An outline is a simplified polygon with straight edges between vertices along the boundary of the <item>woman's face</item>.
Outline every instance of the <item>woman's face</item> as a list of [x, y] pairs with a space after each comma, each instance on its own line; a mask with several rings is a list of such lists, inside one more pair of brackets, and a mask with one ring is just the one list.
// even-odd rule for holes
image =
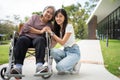
[[54, 11], [52, 8], [50, 8], [46, 9], [43, 13], [43, 16], [46, 21], [50, 21], [53, 17]]
[[55, 17], [55, 20], [58, 25], [62, 26], [65, 18], [63, 14], [62, 13], [58, 13]]

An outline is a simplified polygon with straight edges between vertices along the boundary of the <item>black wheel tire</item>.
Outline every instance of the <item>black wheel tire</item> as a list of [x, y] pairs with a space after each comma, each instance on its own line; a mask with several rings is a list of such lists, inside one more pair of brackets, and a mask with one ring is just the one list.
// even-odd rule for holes
[[1, 78], [4, 80], [9, 80], [10, 78], [6, 76], [5, 77], [5, 73], [7, 69], [7, 67], [3, 67], [0, 72]]
[[47, 79], [53, 75], [51, 74], [47, 75], [40, 76], [44, 79]]
[[43, 79], [47, 79], [51, 77], [53, 73], [53, 69], [50, 74], [41, 76]]

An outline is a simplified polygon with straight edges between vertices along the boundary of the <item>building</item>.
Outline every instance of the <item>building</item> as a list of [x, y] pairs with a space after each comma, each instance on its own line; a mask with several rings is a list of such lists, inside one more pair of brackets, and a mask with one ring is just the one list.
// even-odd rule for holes
[[103, 37], [106, 38], [107, 36], [112, 39], [120, 39], [120, 0], [100, 0], [98, 3], [98, 4], [92, 14], [89, 18], [87, 22], [88, 28], [88, 38], [91, 39], [95, 39]]

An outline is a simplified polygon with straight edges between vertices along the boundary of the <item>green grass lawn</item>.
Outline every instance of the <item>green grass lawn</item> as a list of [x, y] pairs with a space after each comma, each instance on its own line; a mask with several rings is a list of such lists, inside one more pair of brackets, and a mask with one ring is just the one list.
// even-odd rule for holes
[[108, 68], [108, 71], [117, 76], [120, 77], [120, 70], [117, 68], [120, 67], [120, 40], [109, 40], [108, 45], [108, 47], [106, 47], [106, 41], [100, 41], [102, 51], [104, 60], [104, 63], [107, 70]]
[[8, 54], [9, 50], [9, 45], [0, 45], [0, 65], [4, 63], [7, 63], [8, 62], [8, 58], [9, 52]]

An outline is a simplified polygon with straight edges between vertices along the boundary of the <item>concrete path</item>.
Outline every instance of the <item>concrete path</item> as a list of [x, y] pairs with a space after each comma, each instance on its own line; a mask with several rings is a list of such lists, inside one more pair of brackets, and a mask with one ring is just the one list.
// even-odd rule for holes
[[[53, 71], [54, 71], [53, 75], [49, 78], [46, 80], [120, 80], [120, 78], [117, 77], [108, 72], [104, 67], [103, 62], [104, 64], [103, 59], [100, 46], [99, 44], [99, 40], [82, 40], [78, 42], [79, 46], [80, 46], [81, 54], [81, 60], [80, 62], [82, 63], [81, 66], [79, 73], [80, 74], [74, 75], [69, 74], [65, 75], [57, 75], [57, 70], [55, 69], [55, 65], [56, 65], [54, 61], [53, 64]], [[37, 77], [33, 76], [35, 72], [35, 59], [36, 58], [33, 57], [25, 59], [25, 65], [23, 67], [23, 74], [26, 76], [21, 80], [45, 80], [40, 77]], [[0, 65], [0, 69], [4, 66], [8, 65], [6, 64], [1, 66]], [[16, 80], [13, 78], [9, 79], [12, 80]], [[1, 77], [0, 79], [1, 80]]]

